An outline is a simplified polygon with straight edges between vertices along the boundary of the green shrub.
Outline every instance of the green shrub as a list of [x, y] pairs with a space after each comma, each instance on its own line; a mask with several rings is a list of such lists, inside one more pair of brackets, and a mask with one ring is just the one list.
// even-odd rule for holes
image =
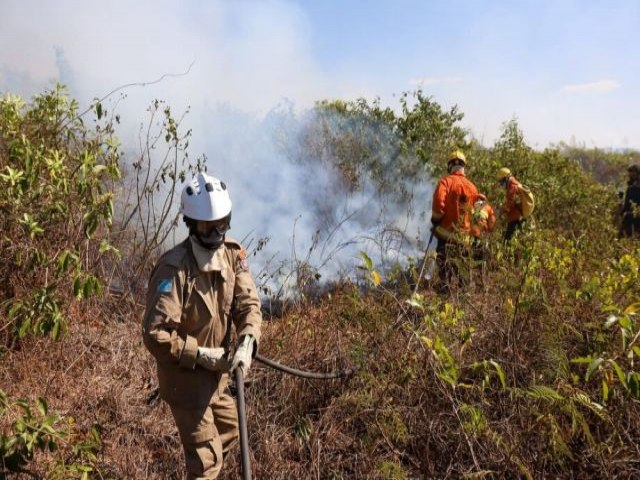
[[12, 400], [0, 389], [0, 422], [10, 417], [13, 421], [9, 432], [0, 434], [0, 478], [4, 479], [11, 472], [26, 472], [30, 463], [34, 462], [38, 452], [48, 452], [52, 458], [47, 478], [60, 479], [79, 478], [83, 480], [88, 479], [90, 473], [95, 471], [94, 464], [101, 447], [101, 440], [98, 428], [94, 427], [85, 435], [79, 435], [75, 430], [74, 419], [50, 412], [46, 400], [39, 397], [33, 405], [22, 399]]
[[37, 96], [27, 103], [11, 94], [0, 99], [0, 223], [0, 296], [3, 300], [0, 318], [1, 330], [16, 340], [28, 334], [49, 335], [54, 339], [66, 331], [71, 304], [76, 300], [88, 298], [102, 291], [102, 283], [95, 273], [103, 255], [117, 252], [107, 239], [113, 216], [113, 181], [120, 177], [118, 142], [113, 136], [110, 123], [100, 122], [105, 113], [99, 103], [94, 106], [97, 118], [94, 129], [88, 129], [79, 113], [77, 103], [69, 99], [63, 86], [58, 85], [53, 89]]

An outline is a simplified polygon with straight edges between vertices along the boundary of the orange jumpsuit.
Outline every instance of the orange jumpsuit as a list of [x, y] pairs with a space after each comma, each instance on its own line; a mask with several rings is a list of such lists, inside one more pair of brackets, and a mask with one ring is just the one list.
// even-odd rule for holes
[[520, 189], [521, 185], [514, 176], [511, 176], [506, 187], [506, 199], [503, 211], [507, 218], [508, 223], [522, 220], [522, 209], [520, 205]]
[[432, 213], [432, 220], [436, 226], [433, 233], [438, 238], [436, 262], [438, 267], [438, 276], [440, 280], [440, 288], [443, 292], [447, 290], [456, 269], [454, 264], [447, 261], [447, 245], [458, 243], [462, 240], [470, 238], [471, 228], [471, 217], [473, 205], [479, 194], [475, 185], [467, 179], [463, 171], [459, 170], [440, 179], [433, 196]]
[[435, 231], [435, 236], [440, 239], [446, 241], [451, 240], [452, 234], [459, 232], [467, 234], [471, 232], [471, 212], [474, 203], [479, 194], [477, 187], [469, 180], [466, 177], [463, 171], [458, 171], [442, 178], [439, 182], [434, 193], [432, 209], [432, 219], [439, 221]]

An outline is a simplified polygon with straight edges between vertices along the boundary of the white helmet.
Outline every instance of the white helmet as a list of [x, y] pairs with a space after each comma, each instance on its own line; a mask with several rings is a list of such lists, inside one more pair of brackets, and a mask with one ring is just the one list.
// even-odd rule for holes
[[228, 216], [231, 212], [232, 204], [225, 183], [214, 177], [210, 176], [201, 171], [182, 191], [181, 200], [180, 213], [193, 220], [210, 221], [218, 220]]

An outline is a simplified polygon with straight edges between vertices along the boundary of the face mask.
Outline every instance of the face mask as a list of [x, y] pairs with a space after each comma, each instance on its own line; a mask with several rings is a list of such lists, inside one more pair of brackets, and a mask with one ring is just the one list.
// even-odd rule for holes
[[209, 235], [205, 236], [196, 233], [196, 237], [199, 243], [204, 247], [211, 250], [214, 250], [218, 248], [223, 244], [225, 236], [224, 234], [220, 234], [213, 230]]
[[206, 222], [199, 222], [195, 229], [195, 237], [202, 246], [208, 249], [214, 250], [220, 247], [224, 241], [226, 232], [228, 231], [230, 227], [229, 223], [217, 226], [213, 226], [208, 229], [203, 228]]
[[460, 171], [464, 169], [464, 165], [454, 164], [453, 164], [448, 167], [448, 172], [451, 174]]

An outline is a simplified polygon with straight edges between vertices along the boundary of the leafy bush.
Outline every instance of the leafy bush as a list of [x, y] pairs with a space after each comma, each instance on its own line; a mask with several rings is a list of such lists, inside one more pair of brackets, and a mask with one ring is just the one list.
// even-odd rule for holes
[[75, 432], [74, 419], [70, 417], [65, 418], [58, 414], [50, 412], [46, 401], [42, 398], [38, 397], [34, 405], [24, 400], [12, 400], [0, 389], [0, 422], [9, 417], [14, 418], [9, 434], [0, 434], [0, 478], [4, 479], [11, 472], [24, 472], [28, 464], [34, 460], [39, 452], [49, 452], [55, 457], [47, 470], [48, 474], [47, 478], [57, 479], [80, 478], [84, 480], [89, 478], [89, 474], [94, 471], [93, 463], [97, 460], [97, 454], [101, 447], [100, 431], [94, 426], [87, 435], [79, 435]]
[[303, 134], [303, 160], [309, 162], [326, 163], [340, 172], [346, 185], [353, 190], [361, 189], [364, 179], [371, 178], [380, 192], [406, 196], [411, 183], [423, 180], [426, 165], [428, 170], [434, 165], [444, 164], [447, 156], [453, 148], [464, 148], [468, 145], [465, 139], [465, 130], [458, 124], [464, 116], [455, 105], [448, 112], [431, 98], [419, 90], [412, 93], [405, 92], [400, 97], [400, 110], [397, 114], [391, 107], [382, 107], [378, 99], [370, 102], [364, 99], [346, 102], [339, 100], [317, 102], [314, 120]]
[[[102, 284], [95, 273], [104, 255], [117, 252], [108, 240], [108, 230], [113, 218], [113, 181], [119, 178], [120, 172], [118, 165], [119, 153], [110, 125], [102, 126], [98, 121], [92, 130], [85, 126], [76, 102], [68, 98], [64, 87], [57, 85], [54, 89], [37, 96], [28, 104], [10, 94], [0, 99], [0, 207], [2, 211], [0, 247], [0, 295], [3, 300], [0, 323], [12, 342], [28, 334], [49, 335], [55, 340], [66, 331], [71, 306], [77, 300], [88, 298], [102, 290]], [[96, 110], [99, 121], [104, 113], [98, 103]]]

